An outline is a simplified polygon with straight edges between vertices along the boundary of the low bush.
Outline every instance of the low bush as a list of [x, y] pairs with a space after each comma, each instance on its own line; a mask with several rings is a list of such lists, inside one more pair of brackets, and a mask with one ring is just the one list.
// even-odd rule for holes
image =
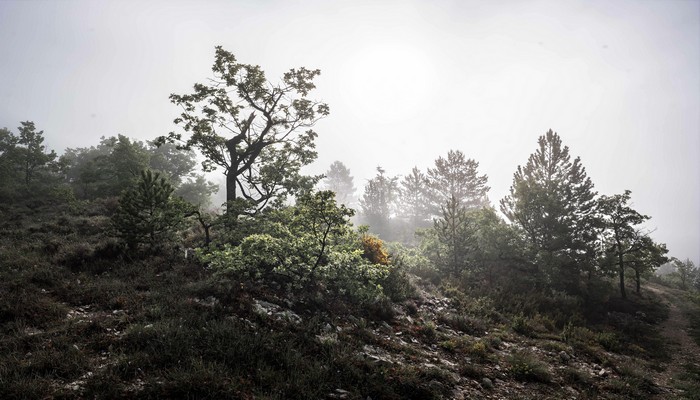
[[438, 320], [441, 323], [449, 326], [458, 331], [472, 335], [482, 335], [486, 329], [484, 324], [481, 320], [466, 315], [450, 313], [444, 313], [439, 315]]
[[517, 379], [525, 381], [529, 381], [545, 383], [551, 382], [552, 378], [548, 370], [546, 365], [537, 359], [531, 354], [527, 352], [516, 352], [510, 356], [508, 360], [511, 374]]

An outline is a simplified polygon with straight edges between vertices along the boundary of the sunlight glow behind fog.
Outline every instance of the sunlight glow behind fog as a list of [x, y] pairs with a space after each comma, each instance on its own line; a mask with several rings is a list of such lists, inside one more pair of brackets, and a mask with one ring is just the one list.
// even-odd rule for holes
[[414, 165], [424, 170], [450, 149], [457, 149], [480, 162], [480, 171], [489, 176], [490, 200], [495, 204], [507, 193], [514, 171], [535, 150], [537, 137], [551, 128], [559, 133], [574, 156], [580, 156], [599, 193], [610, 195], [630, 189], [638, 211], [650, 215], [655, 240], [668, 243], [672, 256], [700, 258], [700, 2], [677, 0], [653, 1], [421, 1], [341, 1], [131, 2], [119, 1], [0, 1], [0, 99], [0, 125], [14, 129], [20, 121], [32, 120], [46, 132], [46, 144], [55, 149], [96, 145], [100, 136], [122, 134], [147, 141], [172, 130], [177, 109], [168, 102], [169, 93], [184, 93], [210, 76], [214, 45], [223, 45], [244, 63], [260, 64], [272, 81], [289, 68], [301, 66], [323, 70], [313, 97], [329, 103], [332, 114], [316, 126], [319, 159], [308, 172], [322, 174], [335, 159], [347, 164], [360, 190], [379, 164], [391, 175], [407, 174]]
[[417, 117], [428, 102], [433, 101], [436, 79], [438, 71], [420, 48], [411, 46], [410, 43], [392, 42], [370, 44], [347, 55], [347, 62], [340, 73], [347, 78], [344, 82], [344, 89], [341, 93], [346, 104], [353, 104], [352, 110], [359, 118], [380, 119], [387, 123], [393, 123]]

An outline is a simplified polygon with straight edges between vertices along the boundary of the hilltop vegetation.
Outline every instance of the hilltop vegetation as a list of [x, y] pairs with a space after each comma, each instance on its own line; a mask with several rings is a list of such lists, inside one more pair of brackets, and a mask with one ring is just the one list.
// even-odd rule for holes
[[[684, 297], [673, 296], [670, 306], [643, 287], [654, 269], [668, 261], [666, 245], [655, 243], [641, 227], [648, 218], [630, 207], [631, 193], [599, 197], [579, 158], [572, 158], [557, 132], [547, 131], [525, 165], [517, 169], [509, 196], [500, 201], [500, 215], [488, 200], [488, 177], [477, 172], [479, 164], [455, 149], [424, 173], [416, 168], [401, 180], [380, 169], [359, 200], [359, 220], [368, 226], [353, 226], [354, 189], [348, 168], [335, 162], [323, 184], [335, 191], [317, 189], [322, 177], [304, 176], [300, 169], [315, 160], [314, 132], [306, 129], [328, 113], [328, 105], [308, 99], [317, 70], [293, 69], [277, 84], [268, 83], [260, 67], [239, 63], [233, 55], [217, 47], [213, 85], [196, 85], [194, 94], [170, 96], [184, 111], [175, 121], [183, 130], [144, 144], [124, 136], [103, 138], [98, 146], [66, 150], [61, 157], [43, 147], [43, 133], [24, 121], [17, 136], [7, 129], [0, 131], [1, 220], [0, 320], [1, 326], [0, 397], [5, 398], [439, 398], [596, 398], [689, 397], [697, 393], [697, 365], [692, 355], [680, 370], [659, 327], [681, 302], [696, 340], [698, 330], [697, 267], [674, 259]], [[221, 166], [227, 173], [227, 202], [222, 213], [207, 207], [214, 186], [196, 172], [195, 148], [203, 154], [205, 172]]]

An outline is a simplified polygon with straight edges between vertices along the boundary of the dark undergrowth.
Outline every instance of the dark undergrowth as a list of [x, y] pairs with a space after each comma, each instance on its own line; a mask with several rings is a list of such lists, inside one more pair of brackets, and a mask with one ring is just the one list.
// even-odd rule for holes
[[[39, 218], [36, 210], [17, 208], [5, 211], [12, 216], [0, 228], [2, 235], [0, 281], [0, 398], [217, 398], [323, 398], [333, 394], [352, 394], [352, 398], [442, 398], [445, 394], [447, 376], [430, 376], [430, 371], [408, 365], [391, 366], [374, 363], [358, 355], [364, 344], [361, 331], [333, 332], [332, 340], [319, 340], [334, 320], [352, 314], [371, 319], [373, 315], [330, 293], [288, 293], [273, 284], [270, 288], [262, 282], [239, 282], [216, 276], [201, 266], [180, 258], [158, 256], [137, 260], [95, 255], [109, 246], [107, 219], [96, 217], [86, 220], [70, 208], [44, 210]], [[299, 320], [287, 321], [255, 311], [255, 298], [280, 302], [282, 296], [295, 302], [288, 305]], [[60, 228], [61, 235], [51, 234]]]
[[[396, 295], [361, 304], [322, 285], [300, 288], [258, 279], [217, 274], [175, 252], [141, 257], [127, 257], [109, 234], [109, 201], [68, 205], [4, 206], [0, 209], [0, 325], [0, 399], [48, 398], [149, 399], [174, 398], [209, 399], [289, 399], [293, 398], [404, 399], [450, 398], [456, 385], [480, 391], [500, 390], [499, 397], [511, 392], [488, 385], [527, 385], [530, 395], [559, 393], [559, 387], [570, 387], [579, 398], [645, 398], [657, 392], [643, 365], [663, 364], [669, 355], [655, 325], [667, 317], [668, 309], [651, 296], [635, 296], [623, 301], [601, 287], [586, 300], [560, 293], [539, 293], [518, 288], [499, 288], [496, 293], [465, 289], [445, 279], [437, 289], [431, 280], [412, 279], [424, 290], [444, 293], [444, 299], [425, 299], [399, 274], [386, 282]], [[690, 367], [684, 384], [690, 385], [698, 371]], [[640, 363], [620, 363], [620, 356], [635, 357]], [[601, 367], [608, 376], [597, 376]]]

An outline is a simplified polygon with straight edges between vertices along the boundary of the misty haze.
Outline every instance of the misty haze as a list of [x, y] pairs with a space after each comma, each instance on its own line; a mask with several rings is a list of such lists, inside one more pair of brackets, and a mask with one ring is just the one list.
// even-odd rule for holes
[[700, 2], [693, 0], [641, 1], [277, 1], [4, 1], [0, 2], [0, 266], [0, 398], [375, 399], [695, 399], [700, 391]]

